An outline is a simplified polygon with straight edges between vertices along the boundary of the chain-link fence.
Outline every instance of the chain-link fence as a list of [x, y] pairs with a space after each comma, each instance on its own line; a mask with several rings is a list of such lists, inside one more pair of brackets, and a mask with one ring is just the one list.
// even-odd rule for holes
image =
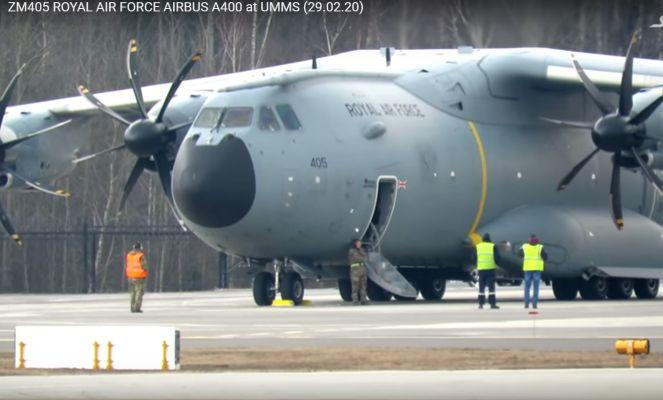
[[149, 267], [148, 287], [149, 291], [180, 291], [207, 290], [219, 287], [246, 287], [251, 283], [245, 269], [239, 267], [241, 260], [218, 253], [203, 243], [193, 235], [176, 226], [84, 226], [74, 231], [35, 231], [22, 233], [23, 245], [19, 246], [6, 237], [0, 241], [0, 292], [48, 293], [87, 293], [124, 291], [127, 285], [124, 275], [124, 256], [135, 242], [139, 240], [143, 244]]

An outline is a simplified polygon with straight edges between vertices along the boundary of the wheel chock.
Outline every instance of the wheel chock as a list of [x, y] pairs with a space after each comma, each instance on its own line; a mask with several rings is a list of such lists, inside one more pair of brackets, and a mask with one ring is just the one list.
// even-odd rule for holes
[[294, 301], [290, 300], [276, 299], [272, 302], [272, 306], [275, 307], [290, 307], [294, 306]]
[[304, 306], [312, 306], [313, 304], [314, 303], [310, 300], [303, 300], [301, 304], [299, 305]]

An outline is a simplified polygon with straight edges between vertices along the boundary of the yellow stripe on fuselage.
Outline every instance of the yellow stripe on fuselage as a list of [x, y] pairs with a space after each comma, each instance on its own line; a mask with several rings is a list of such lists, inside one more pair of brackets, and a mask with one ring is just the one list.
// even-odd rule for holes
[[478, 131], [475, 125], [472, 121], [468, 121], [469, 127], [474, 137], [477, 147], [480, 159], [481, 167], [481, 195], [478, 209], [468, 235], [474, 242], [477, 235], [476, 230], [479, 224], [484, 211], [487, 194], [487, 182], [488, 178], [487, 173], [487, 163], [482, 141]]

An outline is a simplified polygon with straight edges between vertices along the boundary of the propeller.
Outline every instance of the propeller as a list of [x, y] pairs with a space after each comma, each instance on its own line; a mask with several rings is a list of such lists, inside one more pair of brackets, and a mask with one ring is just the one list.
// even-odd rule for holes
[[613, 164], [609, 196], [612, 219], [618, 229], [622, 230], [624, 225], [620, 185], [620, 176], [621, 168], [629, 165], [629, 159], [635, 160], [645, 177], [663, 192], [663, 182], [644, 161], [638, 152], [638, 148], [646, 141], [662, 141], [658, 138], [647, 136], [645, 122], [654, 112], [663, 101], [663, 94], [637, 113], [633, 113], [633, 67], [634, 49], [641, 37], [639, 29], [634, 34], [628, 47], [620, 87], [618, 108], [613, 106], [587, 75], [578, 61], [572, 54], [572, 61], [585, 89], [593, 102], [603, 115], [593, 124], [545, 119], [547, 121], [558, 125], [591, 130], [591, 136], [596, 148], [576, 165], [571, 170], [559, 183], [557, 191], [564, 190], [591, 159], [600, 151], [608, 152], [613, 154]]
[[170, 147], [177, 139], [176, 132], [180, 129], [187, 127], [190, 123], [169, 126], [164, 117], [170, 103], [179, 87], [196, 63], [202, 56], [202, 51], [199, 50], [192, 54], [182, 67], [173, 81], [155, 119], [148, 116], [140, 83], [140, 77], [137, 66], [138, 42], [133, 38], [128, 47], [126, 64], [129, 79], [141, 117], [132, 123], [97, 99], [85, 86], [79, 86], [79, 93], [102, 112], [127, 127], [124, 133], [124, 144], [80, 159], [75, 162], [84, 161], [102, 154], [125, 148], [137, 156], [136, 162], [125, 184], [119, 206], [119, 213], [123, 210], [127, 199], [145, 169], [156, 167], [163, 189], [172, 207], [171, 182], [171, 162], [168, 156]]

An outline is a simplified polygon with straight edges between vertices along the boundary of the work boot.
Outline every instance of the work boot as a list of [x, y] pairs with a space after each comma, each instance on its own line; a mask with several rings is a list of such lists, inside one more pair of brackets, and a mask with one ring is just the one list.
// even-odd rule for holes
[[364, 301], [361, 301], [361, 305], [367, 305], [371, 304], [366, 300], [362, 300]]
[[527, 309], [529, 308], [529, 303], [525, 303], [524, 308]]
[[360, 304], [359, 301], [353, 301], [353, 305], [357, 306], [358, 305]]
[[488, 298], [491, 309], [499, 309], [499, 308], [496, 304], [496, 298], [495, 294], [489, 294], [489, 298]]
[[485, 303], [485, 295], [483, 294], [479, 294], [478, 297], [479, 309], [483, 309], [483, 307]]
[[494, 304], [492, 304], [490, 308], [493, 309], [500, 309], [500, 307], [498, 305]]

